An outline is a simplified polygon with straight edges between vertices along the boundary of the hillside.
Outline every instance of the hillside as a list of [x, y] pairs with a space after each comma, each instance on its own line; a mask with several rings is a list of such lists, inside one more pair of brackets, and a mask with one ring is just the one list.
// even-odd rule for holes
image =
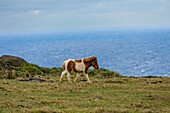
[[[38, 75], [45, 76], [60, 76], [60, 75], [63, 70], [63, 69], [59, 67], [57, 68], [55, 67], [51, 68], [41, 67], [35, 64], [33, 64], [29, 63], [22, 58], [14, 56], [6, 55], [4, 55], [0, 57], [0, 78], [4, 78], [13, 79], [17, 77], [33, 77]], [[121, 76], [118, 72], [112, 71], [110, 71], [106, 69], [92, 69], [94, 70], [89, 70], [88, 72], [90, 76], [98, 75], [102, 77], [108, 77]]]

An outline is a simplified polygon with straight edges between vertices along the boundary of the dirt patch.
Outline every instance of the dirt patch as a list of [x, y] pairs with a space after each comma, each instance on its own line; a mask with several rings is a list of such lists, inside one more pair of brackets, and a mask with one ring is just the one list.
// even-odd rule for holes
[[107, 81], [104, 83], [119, 83], [119, 84], [124, 82], [120, 81]]
[[156, 81], [152, 82], [146, 82], [152, 84], [162, 83], [162, 81]]
[[32, 81], [43, 82], [52, 83], [54, 81], [47, 81], [43, 79], [39, 79], [35, 78], [37, 79], [31, 78], [27, 79], [22, 79], [18, 81], [24, 82], [28, 82]]

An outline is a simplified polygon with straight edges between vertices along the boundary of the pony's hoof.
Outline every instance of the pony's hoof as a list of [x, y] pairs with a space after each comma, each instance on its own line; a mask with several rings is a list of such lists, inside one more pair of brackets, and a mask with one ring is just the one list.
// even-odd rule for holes
[[91, 83], [93, 82], [89, 81], [87, 82]]

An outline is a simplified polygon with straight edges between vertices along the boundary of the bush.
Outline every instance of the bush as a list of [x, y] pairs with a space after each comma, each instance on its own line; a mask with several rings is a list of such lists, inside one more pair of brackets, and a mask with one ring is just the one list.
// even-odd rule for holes
[[90, 69], [89, 68], [88, 73], [90, 76], [101, 75], [103, 77], [107, 78], [114, 77], [120, 77], [121, 76], [118, 72], [112, 71], [108, 71], [110, 70], [99, 68], [101, 69], [92, 69], [94, 70]]
[[3, 79], [15, 79], [15, 78], [17, 74], [16, 75], [16, 70], [9, 70], [4, 69], [0, 70], [0, 78]]

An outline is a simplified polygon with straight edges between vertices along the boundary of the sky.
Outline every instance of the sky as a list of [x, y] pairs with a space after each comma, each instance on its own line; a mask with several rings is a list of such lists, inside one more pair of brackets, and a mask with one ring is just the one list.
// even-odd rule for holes
[[105, 28], [112, 27], [135, 26], [149, 26], [170, 25], [170, 0], [0, 0], [0, 32], [21, 31], [26, 31], [49, 30], [53, 30], [72, 29]]

